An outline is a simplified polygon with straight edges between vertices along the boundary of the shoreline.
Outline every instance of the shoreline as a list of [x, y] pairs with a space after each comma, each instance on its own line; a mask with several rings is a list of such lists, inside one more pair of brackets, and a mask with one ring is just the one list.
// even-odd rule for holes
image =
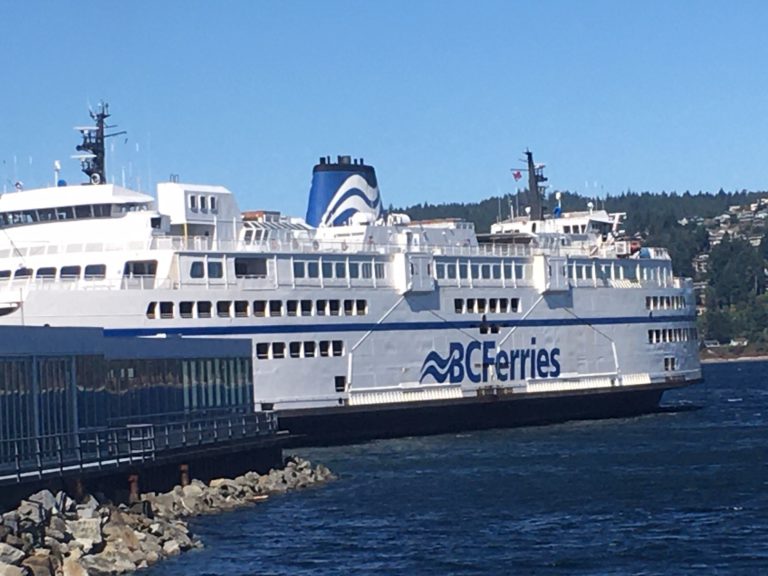
[[730, 363], [737, 362], [751, 362], [768, 361], [768, 355], [752, 355], [728, 357], [727, 356], [705, 357], [700, 354], [700, 362], [703, 364]]
[[203, 543], [190, 531], [187, 518], [220, 513], [256, 505], [274, 495], [279, 495], [293, 490], [322, 485], [336, 477], [322, 464], [315, 466], [309, 461], [296, 456], [289, 456], [284, 460], [282, 469], [271, 469], [266, 475], [250, 472], [235, 478], [216, 478], [207, 484], [197, 479], [164, 493], [147, 492], [130, 504], [117, 504], [88, 493], [78, 503], [61, 490], [55, 495], [48, 490], [42, 490], [23, 499], [16, 508], [0, 515], [0, 574], [7, 576], [91, 576], [130, 573], [191, 549], [203, 547]]

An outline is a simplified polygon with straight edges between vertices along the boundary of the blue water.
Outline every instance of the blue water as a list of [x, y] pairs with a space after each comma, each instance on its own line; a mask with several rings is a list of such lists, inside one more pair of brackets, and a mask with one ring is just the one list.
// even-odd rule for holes
[[324, 487], [280, 496], [254, 508], [194, 520], [192, 526], [207, 548], [166, 561], [144, 573], [153, 576], [187, 574], [205, 575], [434, 574], [768, 574], [768, 362], [706, 365], [706, 383], [666, 394], [665, 405], [702, 408], [626, 419], [373, 442], [354, 446], [296, 451], [335, 470], [340, 479]]

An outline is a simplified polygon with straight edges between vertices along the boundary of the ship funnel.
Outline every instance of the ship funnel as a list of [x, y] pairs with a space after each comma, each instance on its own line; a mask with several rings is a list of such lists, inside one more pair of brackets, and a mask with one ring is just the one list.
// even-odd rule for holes
[[376, 176], [373, 167], [365, 164], [362, 158], [353, 160], [350, 156], [338, 156], [336, 163], [332, 163], [329, 157], [322, 157], [314, 167], [306, 219], [309, 225], [316, 227], [338, 226], [347, 224], [353, 215], [362, 213], [370, 216], [369, 220], [374, 221], [381, 216], [382, 208]]

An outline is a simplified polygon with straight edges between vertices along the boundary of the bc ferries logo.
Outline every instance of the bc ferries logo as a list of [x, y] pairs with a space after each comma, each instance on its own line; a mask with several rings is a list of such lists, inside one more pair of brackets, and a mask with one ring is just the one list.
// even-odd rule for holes
[[536, 348], [536, 338], [531, 338], [531, 348], [509, 349], [497, 349], [495, 341], [472, 341], [465, 345], [460, 342], [450, 342], [447, 356], [443, 357], [436, 351], [429, 352], [422, 366], [420, 382], [430, 377], [438, 383], [459, 383], [466, 379], [474, 383], [488, 382], [492, 369], [496, 380], [503, 382], [539, 378], [555, 378], [559, 376], [561, 369], [559, 361], [560, 348]]
[[356, 212], [370, 215], [372, 220], [378, 219], [382, 211], [382, 204], [374, 168], [359, 161], [353, 161], [348, 157], [339, 157], [339, 163], [330, 163], [321, 159], [321, 163], [314, 167], [306, 220], [309, 225], [319, 227], [345, 225]]
[[345, 223], [356, 212], [370, 213], [376, 219], [381, 215], [381, 202], [378, 187], [371, 187], [361, 175], [355, 174], [347, 178], [342, 184], [329, 202], [327, 208], [323, 214], [320, 222], [320, 226], [332, 226]]

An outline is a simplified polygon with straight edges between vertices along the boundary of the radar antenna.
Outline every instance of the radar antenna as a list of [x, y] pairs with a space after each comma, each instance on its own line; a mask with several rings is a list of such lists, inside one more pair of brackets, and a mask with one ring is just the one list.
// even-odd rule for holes
[[89, 178], [89, 183], [95, 185], [106, 183], [105, 160], [105, 139], [128, 133], [124, 131], [108, 134], [104, 134], [107, 129], [115, 128], [117, 125], [106, 125], [106, 119], [110, 116], [108, 103], [100, 103], [96, 112], [90, 109], [90, 115], [96, 125], [92, 127], [75, 127], [82, 134], [83, 142], [75, 148], [84, 154], [73, 156], [81, 161], [81, 169]]

